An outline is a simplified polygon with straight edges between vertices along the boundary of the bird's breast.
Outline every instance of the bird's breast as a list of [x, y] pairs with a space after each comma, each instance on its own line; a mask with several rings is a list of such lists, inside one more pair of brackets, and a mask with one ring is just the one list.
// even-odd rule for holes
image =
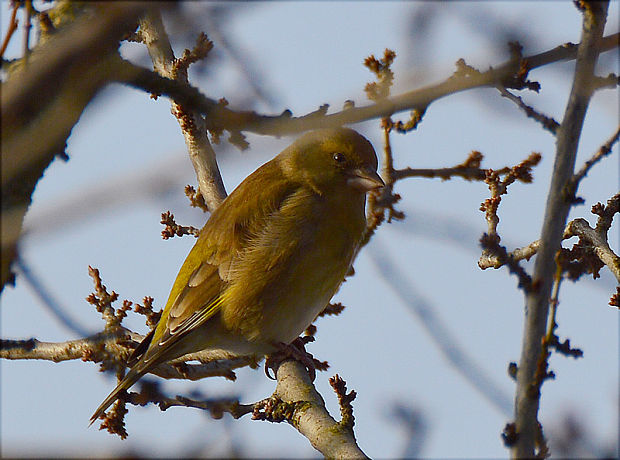
[[223, 310], [223, 320], [228, 327], [237, 331], [251, 341], [289, 343], [301, 334], [314, 320], [334, 295], [350, 267], [365, 226], [364, 201], [345, 196], [332, 200], [310, 194], [302, 194], [283, 205], [240, 260], [228, 289], [227, 297], [233, 299]]

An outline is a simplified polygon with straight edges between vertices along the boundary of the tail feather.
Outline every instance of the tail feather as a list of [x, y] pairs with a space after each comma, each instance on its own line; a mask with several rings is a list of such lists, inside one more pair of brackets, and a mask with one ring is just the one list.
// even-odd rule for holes
[[106, 409], [118, 399], [121, 392], [128, 389], [139, 380], [142, 376], [148, 372], [151, 366], [149, 365], [139, 365], [146, 363], [142, 362], [131, 369], [123, 379], [98, 407], [91, 417], [89, 425], [90, 426], [104, 413]]
[[139, 380], [142, 376], [151, 371], [154, 367], [163, 362], [180, 357], [188, 353], [194, 352], [200, 349], [193, 341], [189, 340], [180, 341], [186, 339], [187, 335], [193, 331], [195, 327], [174, 335], [163, 344], [160, 339], [155, 346], [151, 343], [157, 329], [155, 329], [148, 334], [131, 356], [127, 364], [132, 367], [123, 379], [98, 407], [90, 419], [90, 426], [103, 414], [105, 410], [117, 400], [121, 392], [128, 389]]

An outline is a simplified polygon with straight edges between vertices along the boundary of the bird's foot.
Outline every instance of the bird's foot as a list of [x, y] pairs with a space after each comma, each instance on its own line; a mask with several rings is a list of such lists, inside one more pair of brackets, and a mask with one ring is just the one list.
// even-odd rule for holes
[[325, 361], [320, 361], [314, 358], [313, 355], [305, 350], [305, 345], [310, 342], [314, 341], [314, 337], [310, 336], [299, 337], [289, 344], [281, 342], [273, 343], [277, 350], [266, 358], [265, 365], [265, 373], [270, 379], [275, 380], [269, 372], [271, 369], [276, 376], [277, 369], [284, 360], [291, 359], [295, 359], [305, 366], [312, 381], [316, 379], [316, 370], [326, 370], [329, 364]]

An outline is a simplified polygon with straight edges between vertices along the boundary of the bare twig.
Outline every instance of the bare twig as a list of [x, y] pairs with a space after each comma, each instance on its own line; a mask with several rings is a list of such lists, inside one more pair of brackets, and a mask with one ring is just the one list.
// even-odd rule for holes
[[156, 382], [150, 382], [146, 381], [142, 383], [140, 392], [132, 392], [128, 394], [127, 401], [132, 404], [143, 406], [150, 402], [157, 404], [162, 411], [164, 411], [171, 407], [188, 407], [200, 409], [209, 412], [214, 419], [221, 419], [224, 413], [229, 413], [233, 418], [237, 419], [245, 415], [253, 412], [255, 404], [240, 404], [237, 398], [216, 398], [202, 399], [190, 398], [178, 395], [174, 398], [166, 396], [160, 391]]
[[620, 284], [620, 257], [613, 252], [609, 245], [605, 234], [602, 234], [591, 227], [585, 219], [579, 218], [570, 222], [567, 228], [567, 232], [572, 235], [579, 236], [580, 239], [589, 242], [598, 258], [607, 266]]
[[598, 215], [596, 227], [596, 231], [600, 233], [607, 233], [611, 227], [615, 214], [620, 213], [620, 192], [612, 197], [607, 202], [607, 206], [604, 206], [600, 203], [595, 204], [592, 208], [592, 213]]
[[607, 77], [603, 77], [595, 76], [592, 83], [592, 87], [593, 91], [597, 91], [601, 89], [610, 89], [615, 88], [620, 85], [620, 76], [613, 73], [609, 73]]
[[[123, 327], [122, 322], [134, 303], [127, 300], [123, 301], [122, 306], [116, 308], [112, 305], [118, 300], [119, 296], [115, 291], [109, 292], [102, 280], [98, 269], [89, 267], [89, 272], [94, 284], [94, 291], [85, 299], [100, 312], [106, 325], [102, 332], [77, 340], [57, 343], [41, 342], [35, 339], [25, 340], [2, 340], [0, 348], [0, 358], [9, 359], [31, 359], [50, 360], [56, 362], [79, 359], [92, 362], [101, 363], [101, 371], [114, 370], [122, 378], [128, 356], [145, 337]], [[208, 351], [204, 351], [185, 355], [158, 366], [149, 372], [162, 377], [194, 380], [215, 376], [223, 376], [231, 380], [236, 379], [233, 369], [246, 366], [257, 368], [257, 363], [254, 357], [239, 357], [227, 360], [213, 360]], [[153, 312], [152, 298], [145, 297], [142, 305], [136, 304], [135, 311], [145, 316], [147, 325], [152, 329], [160, 316], [160, 312]], [[121, 424], [125, 409], [119, 407], [110, 420], [114, 419], [116, 424]], [[126, 435], [125, 429], [119, 429], [118, 434]], [[202, 364], [189, 364], [188, 361], [197, 361]]]
[[557, 135], [556, 158], [544, 218], [540, 246], [534, 269], [534, 288], [526, 292], [526, 311], [522, 349], [517, 376], [517, 391], [515, 409], [517, 438], [511, 452], [512, 458], [532, 458], [536, 453], [536, 442], [539, 431], [537, 418], [540, 401], [540, 392], [533, 386], [538, 363], [542, 352], [541, 341], [546, 331], [550, 294], [553, 278], [556, 252], [559, 248], [571, 203], [566, 197], [565, 188], [573, 174], [578, 142], [589, 101], [592, 93], [591, 85], [595, 64], [600, 51], [600, 45], [608, 8], [608, 2], [588, 2], [583, 14], [582, 39], [578, 49], [574, 80], [566, 111]]
[[570, 193], [574, 196], [581, 180], [587, 175], [591, 168], [603, 158], [611, 153], [613, 147], [618, 141], [620, 137], [620, 125], [616, 130], [616, 131], [584, 164], [572, 178], [569, 185]]
[[527, 116], [537, 121], [547, 130], [555, 135], [560, 124], [552, 118], [545, 115], [537, 111], [532, 107], [524, 103], [521, 97], [515, 95], [510, 92], [504, 86], [498, 86], [501, 95], [515, 103], [525, 112]]
[[18, 25], [18, 21], [16, 17], [19, 6], [19, 2], [14, 2], [13, 8], [6, 33], [1, 46], [0, 47], [0, 58], [2, 58], [14, 33], [17, 29]]
[[398, 180], [406, 178], [416, 177], [433, 178], [440, 178], [443, 180], [448, 180], [453, 177], [460, 177], [466, 180], [472, 180], [483, 181], [485, 176], [485, 170], [481, 168], [468, 168], [452, 167], [450, 168], [406, 168], [394, 170], [393, 177]]
[[162, 218], [160, 222], [165, 225], [165, 229], [161, 233], [163, 239], [168, 239], [176, 236], [180, 237], [189, 233], [195, 237], [199, 237], [200, 229], [192, 226], [183, 226], [176, 223], [174, 216], [170, 211], [167, 211], [161, 215]]
[[32, 4], [32, 0], [24, 0], [24, 6], [23, 10], [24, 16], [23, 37], [22, 50], [22, 55], [25, 59], [29, 55], [30, 51], [30, 35], [32, 27], [32, 21], [31, 19], [34, 12]]
[[541, 154], [533, 153], [518, 165], [509, 168], [502, 179], [497, 171], [490, 169], [486, 170], [485, 182], [488, 186], [492, 196], [486, 200], [480, 205], [480, 210], [484, 212], [488, 230], [480, 240], [483, 249], [480, 260], [486, 260], [492, 257], [497, 258], [500, 266], [504, 264], [508, 266], [510, 272], [517, 275], [519, 279], [519, 287], [528, 292], [532, 287], [532, 280], [523, 267], [520, 266], [519, 261], [511, 257], [506, 248], [500, 244], [501, 239], [497, 231], [499, 220], [497, 213], [503, 195], [507, 193], [508, 186], [518, 180], [529, 184], [532, 180], [532, 169], [541, 159]]
[[[528, 260], [537, 253], [540, 244], [540, 240], [537, 240], [522, 248], [518, 248], [508, 253], [508, 256], [515, 261]], [[501, 259], [497, 254], [490, 252], [482, 254], [478, 262], [478, 266], [482, 269], [493, 268], [497, 269], [504, 265], [506, 261]]]
[[353, 390], [347, 393], [347, 389], [346, 382], [337, 374], [330, 378], [329, 382], [337, 395], [341, 413], [341, 421], [338, 423], [343, 427], [353, 432], [354, 422], [353, 407], [351, 403], [356, 397], [356, 392]]
[[[405, 168], [392, 171], [392, 177], [396, 180], [412, 177], [440, 178], [447, 181], [453, 177], [460, 177], [466, 180], [484, 181], [487, 175], [489, 169], [480, 167], [484, 157], [481, 152], [473, 150], [468, 156], [464, 162], [453, 167], [449, 168]], [[498, 174], [506, 174], [511, 170], [508, 166], [494, 171]]]
[[190, 202], [190, 207], [197, 207], [201, 209], [205, 212], [209, 211], [208, 207], [201, 193], [197, 192], [191, 185], [186, 185], [185, 189], [185, 193], [188, 198]]
[[[585, 219], [579, 218], [569, 222], [563, 233], [562, 239], [566, 240], [576, 236], [580, 237], [579, 246], [591, 248], [598, 259], [609, 268], [613, 275], [620, 281], [620, 260], [609, 246], [607, 236], [614, 214], [618, 213], [620, 205], [620, 193], [609, 199], [606, 208], [600, 204], [593, 206], [593, 212], [599, 215], [596, 228], [592, 228]], [[480, 269], [498, 268], [510, 261], [528, 260], [539, 251], [540, 243], [539, 239], [522, 248], [518, 248], [502, 257], [498, 254], [490, 252], [482, 255], [478, 263]], [[573, 275], [570, 277], [575, 278], [584, 272], [580, 270], [578, 275]]]
[[[395, 209], [394, 205], [400, 200], [400, 195], [394, 193], [394, 186], [395, 182], [394, 173], [395, 172], [390, 138], [391, 132], [395, 125], [390, 113], [382, 117], [380, 124], [383, 136], [383, 152], [381, 164], [381, 175], [385, 184], [382, 188], [369, 194], [367, 210], [367, 225], [360, 246], [366, 246], [378, 227], [384, 222], [386, 209], [388, 213], [387, 219], [388, 223], [393, 219], [400, 220], [404, 219], [404, 213]], [[386, 101], [391, 92], [394, 76], [391, 66], [396, 56], [395, 51], [385, 48], [383, 58], [379, 59], [372, 55], [365, 59], [364, 64], [376, 77], [376, 81], [366, 84], [365, 91], [369, 99], [376, 102]], [[408, 131], [403, 123], [399, 122], [403, 133]], [[421, 119], [421, 115], [416, 121], [411, 129], [415, 128]], [[420, 111], [413, 110], [417, 113], [423, 113], [425, 108]]]
[[[514, 259], [504, 246], [500, 245], [500, 239], [498, 234], [492, 234], [484, 233], [480, 239], [480, 243], [483, 250], [481, 257], [481, 259], [488, 259], [492, 257], [498, 261], [498, 266], [507, 266], [511, 274], [513, 274], [517, 276], [519, 280], [518, 287], [523, 289], [526, 293], [532, 289], [532, 279], [525, 269], [520, 265], [518, 260]], [[494, 224], [490, 222], [489, 226], [492, 227]]]

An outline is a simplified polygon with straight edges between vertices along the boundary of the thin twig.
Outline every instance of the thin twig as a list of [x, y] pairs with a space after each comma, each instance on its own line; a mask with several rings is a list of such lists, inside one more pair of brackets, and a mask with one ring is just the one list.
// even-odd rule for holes
[[[607, 266], [615, 277], [620, 281], [620, 260], [610, 247], [607, 238], [607, 232], [610, 226], [606, 224], [610, 219], [601, 217], [597, 223], [596, 228], [592, 228], [585, 219], [578, 218], [570, 222], [565, 229], [562, 238], [564, 240], [577, 236], [586, 241], [588, 245], [592, 247], [594, 252], [601, 262]], [[540, 240], [537, 240], [522, 248], [518, 248], [506, 254], [506, 258], [494, 253], [486, 253], [481, 256], [478, 264], [481, 269], [493, 268], [497, 269], [506, 264], [508, 260], [519, 261], [524, 259], [528, 260], [538, 252], [540, 245]], [[613, 206], [618, 201], [620, 201], [620, 194], [617, 194], [608, 201], [609, 206]], [[609, 213], [613, 216], [614, 212]]]
[[14, 33], [17, 29], [18, 25], [18, 21], [16, 17], [19, 6], [19, 2], [14, 2], [13, 9], [9, 21], [8, 28], [0, 49], [0, 58], [2, 58]]
[[[486, 179], [489, 169], [480, 167], [484, 157], [481, 152], [474, 150], [468, 156], [465, 161], [451, 168], [406, 168], [392, 171], [392, 176], [395, 181], [398, 180], [411, 177], [441, 178], [443, 180], [448, 180], [454, 177], [461, 177], [468, 181], [472, 180], [483, 181]], [[511, 170], [508, 166], [493, 171], [499, 175], [507, 174]]]
[[613, 252], [608, 243], [606, 235], [602, 235], [594, 229], [590, 227], [589, 223], [585, 219], [579, 218], [570, 222], [567, 228], [567, 232], [572, 235], [579, 236], [579, 238], [586, 240], [593, 248], [596, 255], [609, 269], [620, 284], [620, 257]]
[[356, 397], [356, 392], [353, 390], [347, 392], [346, 382], [337, 374], [330, 378], [329, 382], [337, 395], [341, 413], [341, 420], [338, 425], [353, 432], [354, 422], [353, 407], [351, 403]]
[[[190, 398], [179, 395], [173, 398], [167, 397], [161, 394], [156, 399], [152, 399], [148, 402], [154, 402], [159, 406], [161, 410], [165, 410], [171, 407], [188, 407], [200, 409], [209, 412], [213, 418], [219, 419], [225, 413], [229, 413], [233, 418], [238, 419], [245, 415], [253, 413], [256, 404], [240, 404], [237, 399], [221, 398], [203, 399], [199, 400], [194, 398]], [[129, 402], [134, 403], [135, 398], [137, 404], [144, 404], [140, 398], [140, 394], [130, 393], [130, 397]]]
[[24, 5], [23, 12], [25, 17], [23, 31], [23, 40], [22, 47], [23, 45], [22, 54], [23, 58], [27, 58], [30, 53], [30, 35], [32, 27], [32, 22], [31, 20], [33, 12], [32, 0], [25, 0]]
[[580, 182], [588, 173], [593, 166], [603, 158], [611, 153], [613, 147], [618, 141], [620, 137], [620, 124], [614, 134], [594, 153], [590, 159], [588, 159], [571, 180], [569, 185], [573, 196]]
[[559, 123], [551, 117], [549, 117], [539, 112], [532, 107], [524, 103], [521, 97], [515, 95], [510, 92], [503, 86], [498, 86], [497, 88], [502, 96], [510, 100], [516, 104], [525, 112], [527, 116], [539, 122], [543, 127], [545, 129], [555, 135], [559, 127]]
[[[540, 239], [533, 242], [522, 248], [517, 248], [507, 254], [514, 261], [528, 260], [537, 253], [540, 243]], [[477, 265], [484, 270], [488, 268], [499, 268], [505, 264], [507, 260], [502, 260], [497, 254], [488, 252], [481, 255]]]

